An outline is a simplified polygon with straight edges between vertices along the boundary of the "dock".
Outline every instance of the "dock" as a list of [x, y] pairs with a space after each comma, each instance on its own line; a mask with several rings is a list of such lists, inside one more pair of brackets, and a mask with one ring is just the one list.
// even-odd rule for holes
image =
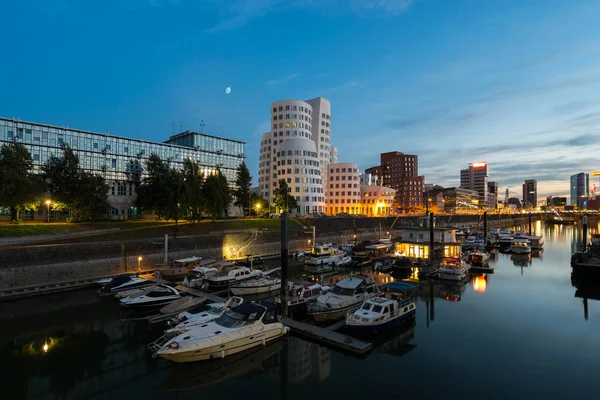
[[213, 293], [205, 292], [199, 289], [191, 288], [186, 286], [180, 285], [176, 285], [175, 289], [181, 292], [186, 293], [193, 296], [200, 297], [204, 297], [213, 302], [218, 303], [222, 303], [226, 301], [226, 298], [219, 296], [219, 294], [228, 294], [228, 289]]
[[368, 342], [325, 328], [297, 321], [287, 317], [283, 321], [285, 325], [289, 327], [293, 333], [321, 342], [325, 343], [333, 347], [359, 355], [364, 354], [372, 350], [372, 343]]

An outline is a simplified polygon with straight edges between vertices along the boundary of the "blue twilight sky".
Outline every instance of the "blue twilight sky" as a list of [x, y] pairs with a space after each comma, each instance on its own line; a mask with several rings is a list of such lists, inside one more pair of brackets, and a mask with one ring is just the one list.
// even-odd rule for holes
[[361, 169], [378, 164], [380, 152], [396, 150], [420, 155], [420, 170], [427, 182], [451, 186], [459, 184], [459, 170], [471, 162], [483, 160], [489, 162], [490, 180], [498, 181], [502, 194], [507, 187], [519, 198], [523, 179], [537, 178], [540, 195], [567, 195], [569, 175], [598, 169], [600, 113], [600, 2], [587, 0], [205, 0], [22, 0], [0, 2], [2, 53], [0, 60], [0, 115], [162, 142], [171, 134], [172, 126], [199, 130], [203, 119], [205, 132], [246, 141], [247, 163], [256, 178], [260, 135], [270, 129], [270, 103], [275, 100], [326, 97], [332, 102], [332, 137], [342, 161], [358, 163]]

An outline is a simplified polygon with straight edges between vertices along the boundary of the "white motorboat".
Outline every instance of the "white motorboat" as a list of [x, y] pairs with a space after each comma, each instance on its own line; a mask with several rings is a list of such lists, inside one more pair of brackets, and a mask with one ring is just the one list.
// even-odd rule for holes
[[180, 331], [187, 330], [195, 326], [204, 324], [214, 320], [222, 315], [226, 311], [231, 308], [241, 305], [244, 301], [241, 297], [233, 296], [223, 303], [219, 303], [203, 304], [181, 313], [168, 322], [169, 326], [172, 326], [166, 331]]
[[221, 317], [204, 325], [198, 326], [173, 338], [157, 351], [155, 355], [180, 363], [207, 360], [215, 358], [223, 358], [257, 346], [264, 345], [285, 335], [289, 329], [283, 325], [278, 314], [278, 306], [272, 303], [259, 304], [254, 303], [246, 303], [225, 312]]
[[362, 275], [352, 275], [346, 277], [334, 285], [331, 291], [318, 297], [315, 302], [308, 304], [308, 313], [317, 321], [321, 321], [338, 320], [344, 318], [347, 311], [353, 310], [359, 306], [362, 302], [374, 296], [379, 293], [374, 281], [373, 277]]
[[159, 270], [160, 276], [165, 279], [172, 278], [184, 277], [191, 270], [201, 264], [203, 258], [193, 256], [195, 257], [190, 257], [173, 261], [172, 265], [166, 268]]
[[218, 272], [207, 275], [204, 279], [202, 286], [203, 289], [212, 289], [225, 288], [242, 281], [258, 277], [263, 275], [261, 270], [254, 269], [252, 270], [246, 267], [233, 265], [232, 266], [224, 267]]
[[356, 310], [346, 314], [346, 329], [351, 332], [359, 335], [364, 334], [379, 334], [390, 328], [400, 325], [409, 319], [414, 318], [416, 309], [414, 301], [414, 295], [416, 291], [415, 285], [403, 282], [394, 282], [392, 287], [398, 292], [389, 292], [384, 295], [379, 295], [363, 302], [361, 306]]
[[[290, 282], [288, 286], [288, 292], [287, 296], [288, 308], [289, 311], [299, 311], [304, 308], [305, 308], [308, 303], [316, 299], [321, 295], [328, 292], [331, 289], [327, 286], [321, 286], [320, 284], [316, 283], [294, 284]], [[280, 304], [280, 299], [278, 296], [275, 301]]]
[[[106, 278], [103, 278], [96, 281], [96, 285], [97, 284], [101, 286], [104, 286], [110, 283], [116, 278], [114, 277], [110, 277]], [[127, 275], [131, 277], [132, 278], [136, 278], [139, 276], [135, 273], [131, 273], [133, 274], [123, 274], [123, 275]], [[118, 275], [121, 276], [123, 276], [122, 275]]]
[[138, 288], [155, 283], [147, 279], [141, 278], [135, 275], [125, 274], [118, 276], [114, 278], [108, 283], [103, 286], [100, 290], [101, 294], [112, 294], [124, 291]]
[[319, 245], [312, 247], [310, 254], [305, 256], [304, 261], [305, 269], [309, 272], [317, 273], [320, 272], [324, 272], [327, 270], [331, 270], [331, 266], [343, 259], [344, 253], [338, 249], [327, 245]]
[[126, 307], [151, 307], [165, 304], [181, 298], [180, 294], [174, 287], [162, 284], [160, 285], [150, 286], [141, 290], [140, 292], [121, 299], [120, 302], [121, 306]]
[[230, 287], [231, 292], [235, 295], [240, 295], [238, 296], [266, 293], [272, 292], [281, 288], [281, 279], [277, 278], [264, 277], [254, 278], [255, 279], [246, 280], [231, 286]]
[[464, 261], [457, 257], [447, 257], [442, 260], [438, 272], [438, 279], [456, 281], [460, 281], [466, 277], [472, 267]]
[[522, 237], [515, 237], [512, 244], [510, 248], [511, 253], [518, 254], [530, 254], [531, 252], [531, 247], [529, 239]]
[[345, 256], [341, 258], [338, 261], [334, 262], [334, 265], [339, 266], [343, 266], [352, 263], [352, 257], [350, 256]]

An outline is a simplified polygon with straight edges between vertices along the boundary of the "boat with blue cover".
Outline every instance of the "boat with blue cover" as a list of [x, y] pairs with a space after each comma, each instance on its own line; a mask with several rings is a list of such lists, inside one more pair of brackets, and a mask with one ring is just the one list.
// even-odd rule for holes
[[405, 322], [414, 318], [416, 312], [415, 299], [416, 286], [412, 284], [404, 282], [391, 282], [380, 287], [384, 292], [384, 294], [365, 300], [357, 310], [347, 313], [346, 318], [346, 329], [351, 333], [358, 335], [372, 335], [381, 333], [393, 327], [401, 325]]

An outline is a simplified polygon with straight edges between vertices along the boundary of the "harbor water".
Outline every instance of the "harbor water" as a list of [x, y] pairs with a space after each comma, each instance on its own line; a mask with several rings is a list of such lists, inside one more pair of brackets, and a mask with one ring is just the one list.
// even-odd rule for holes
[[[99, 298], [94, 289], [0, 303], [0, 359], [2, 363], [0, 385], [1, 399], [231, 399], [299, 399], [383, 399], [419, 396], [428, 399], [597, 399], [600, 367], [600, 285], [571, 281], [570, 257], [581, 239], [577, 226], [543, 226], [538, 223], [535, 230], [545, 235], [544, 251], [528, 259], [498, 252], [490, 264], [495, 268], [494, 274], [474, 276], [464, 285], [419, 282], [416, 321], [376, 339], [373, 352], [361, 358], [341, 353], [291, 335], [266, 347], [215, 361], [178, 365], [152, 356], [146, 345], [161, 335], [162, 326], [150, 326], [144, 321], [126, 320], [114, 298]], [[377, 273], [374, 277], [381, 283], [407, 278]], [[340, 276], [329, 276], [324, 281], [333, 283]]]

